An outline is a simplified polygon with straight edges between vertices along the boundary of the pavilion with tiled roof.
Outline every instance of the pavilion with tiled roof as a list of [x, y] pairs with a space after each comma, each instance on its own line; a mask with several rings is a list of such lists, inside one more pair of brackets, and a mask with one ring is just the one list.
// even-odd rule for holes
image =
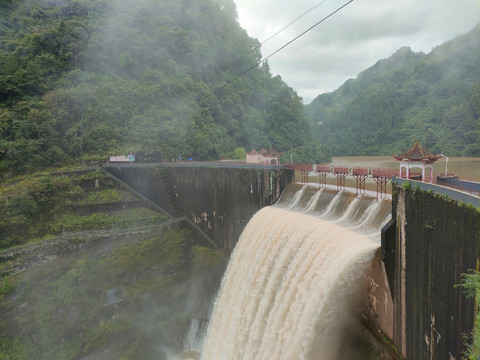
[[[417, 140], [414, 145], [407, 151], [402, 154], [393, 156], [396, 160], [400, 162], [400, 178], [404, 177], [410, 180], [411, 176], [410, 169], [414, 168], [418, 168], [422, 169], [422, 180], [424, 183], [427, 179], [427, 174], [426, 170], [430, 169], [429, 180], [430, 184], [433, 180], [433, 163], [442, 157], [444, 155], [435, 155], [431, 154], [426, 150], [423, 147]], [[403, 169], [407, 170], [406, 171], [406, 175], [403, 177]]]

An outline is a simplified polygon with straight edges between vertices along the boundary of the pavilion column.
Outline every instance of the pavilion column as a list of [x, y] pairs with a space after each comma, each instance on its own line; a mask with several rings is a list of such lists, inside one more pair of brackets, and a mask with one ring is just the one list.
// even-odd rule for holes
[[425, 182], [425, 164], [423, 161], [422, 166], [422, 182]]
[[431, 172], [430, 170], [430, 183], [433, 183], [433, 163], [430, 168]]
[[406, 174], [406, 178], [409, 179], [410, 179], [410, 172], [409, 163], [407, 163]]

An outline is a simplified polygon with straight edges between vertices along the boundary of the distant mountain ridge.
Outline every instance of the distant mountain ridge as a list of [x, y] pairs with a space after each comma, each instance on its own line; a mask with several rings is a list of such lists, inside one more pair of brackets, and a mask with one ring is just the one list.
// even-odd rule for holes
[[409, 47], [402, 47], [389, 58], [379, 61], [373, 66], [360, 73], [356, 79], [350, 79], [335, 91], [318, 96], [311, 104], [305, 106], [307, 116], [314, 127], [314, 134], [318, 139], [331, 148], [333, 155], [391, 155], [409, 147], [418, 139], [430, 151], [438, 153], [442, 152], [452, 156], [480, 156], [480, 23], [474, 29], [467, 33], [436, 47], [428, 54], [413, 52]]

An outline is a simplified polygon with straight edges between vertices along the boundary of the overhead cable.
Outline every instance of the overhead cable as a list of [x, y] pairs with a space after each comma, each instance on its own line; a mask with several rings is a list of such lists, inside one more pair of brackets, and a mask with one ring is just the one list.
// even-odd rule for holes
[[247, 53], [238, 59], [233, 63], [229, 66], [228, 65], [227, 70], [229, 69], [249, 55], [258, 49], [266, 43], [284, 31], [304, 16], [306, 15], [327, 1], [328, 0], [322, 0], [322, 1], [318, 3], [293, 20], [288, 24], [269, 37], [258, 45], [253, 48]]
[[211, 96], [215, 94], [240, 78], [282, 50], [319, 25], [354, 1], [355, 0], [350, 0], [317, 22], [306, 30], [289, 41], [269, 55], [265, 57], [249, 68], [227, 82], [213, 91], [205, 95], [199, 100], [183, 109], [167, 119], [168, 121], [180, 115], [191, 108], [201, 103]]

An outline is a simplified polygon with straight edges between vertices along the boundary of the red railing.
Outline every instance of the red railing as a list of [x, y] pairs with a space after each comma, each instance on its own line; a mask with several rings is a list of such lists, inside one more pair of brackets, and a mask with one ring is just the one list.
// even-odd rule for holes
[[333, 166], [333, 172], [331, 167], [327, 165], [303, 164], [290, 164], [285, 166], [288, 169], [302, 171], [310, 171], [323, 172], [335, 174], [362, 175], [370, 175], [373, 177], [387, 177], [389, 178], [400, 175], [398, 170], [376, 168], [358, 167]]
[[399, 171], [397, 170], [387, 169], [375, 168], [377, 169], [372, 169], [372, 177], [385, 177], [392, 178], [393, 176], [397, 176], [399, 175]]
[[315, 171], [318, 172], [328, 173], [331, 172], [331, 167], [327, 165], [317, 165]]
[[346, 178], [349, 176], [353, 176], [356, 181], [356, 195], [361, 194], [365, 192], [365, 183], [367, 178], [370, 177], [377, 183], [377, 200], [380, 195], [380, 198], [386, 195], [386, 186], [393, 176], [398, 176], [399, 172], [395, 170], [387, 169], [375, 169], [363, 167], [353, 167], [337, 166], [331, 167], [327, 165], [307, 164], [292, 164], [285, 166], [289, 169], [296, 170], [301, 173], [301, 180], [302, 184], [308, 183], [308, 177], [310, 173], [315, 171], [319, 178], [318, 180], [319, 188], [325, 187], [327, 174], [333, 174], [337, 180], [337, 190], [339, 191], [345, 189], [346, 183]]
[[369, 170], [368, 168], [360, 167], [353, 167], [352, 169], [352, 173], [355, 177], [355, 175], [364, 176], [368, 176], [369, 174]]
[[[297, 170], [301, 172], [302, 178], [302, 183], [307, 184], [309, 173], [315, 171], [319, 177], [319, 187], [326, 187], [326, 178], [327, 174], [333, 174], [337, 179], [337, 190], [341, 190], [345, 188], [345, 180], [347, 176], [353, 176], [356, 181], [357, 194], [365, 192], [365, 180], [369, 177], [373, 179], [377, 184], [377, 198], [386, 194], [386, 186], [388, 182], [393, 177], [400, 177], [399, 170], [380, 168], [352, 167], [323, 165], [313, 164], [288, 164], [287, 169]], [[480, 196], [479, 192], [474, 190], [447, 183], [441, 183], [442, 186], [453, 188], [463, 192], [469, 193], [476, 196]], [[410, 179], [415, 180], [423, 174], [417, 173], [410, 172]], [[427, 176], [427, 180], [437, 183], [436, 178], [430, 179]], [[464, 179], [476, 182], [476, 180]]]
[[349, 167], [345, 167], [335, 166], [334, 169], [334, 174], [347, 174], [347, 176], [350, 172], [350, 168]]

